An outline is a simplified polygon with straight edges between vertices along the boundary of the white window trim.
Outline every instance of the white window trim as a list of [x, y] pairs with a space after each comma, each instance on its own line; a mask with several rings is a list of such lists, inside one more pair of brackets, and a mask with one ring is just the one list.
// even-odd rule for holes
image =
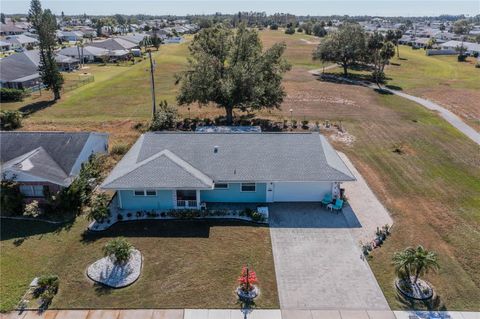
[[[244, 182], [246, 183], [241, 183], [240, 186], [240, 192], [252, 193], [256, 192], [257, 187], [256, 184], [257, 183], [248, 182]], [[255, 189], [252, 191], [244, 191], [243, 188], [243, 184], [254, 184]]]
[[[149, 190], [145, 189], [141, 190], [139, 189], [135, 189], [137, 190], [133, 190], [133, 193], [134, 197], [156, 197], [157, 195], [157, 190]], [[147, 191], [152, 191], [156, 193], [153, 195], [147, 195]], [[143, 195], [137, 195], [136, 192], [139, 191], [143, 191]]]
[[[214, 183], [214, 191], [215, 190], [227, 190], [231, 187], [229, 187], [229, 183]], [[224, 184], [228, 186], [224, 188], [216, 188], [215, 186], [218, 184]]]

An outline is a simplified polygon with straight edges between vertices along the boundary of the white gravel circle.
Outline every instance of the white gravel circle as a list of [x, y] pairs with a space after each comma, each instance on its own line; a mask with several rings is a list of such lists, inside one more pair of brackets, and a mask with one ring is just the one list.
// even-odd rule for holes
[[94, 281], [113, 288], [121, 288], [129, 285], [136, 281], [140, 276], [142, 265], [142, 256], [139, 250], [134, 249], [128, 262], [118, 265], [113, 263], [112, 259], [108, 257], [105, 257], [96, 261], [87, 268], [87, 276]]

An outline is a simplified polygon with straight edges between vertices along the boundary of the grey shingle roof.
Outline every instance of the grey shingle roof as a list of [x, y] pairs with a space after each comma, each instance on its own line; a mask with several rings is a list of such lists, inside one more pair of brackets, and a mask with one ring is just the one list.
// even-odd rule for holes
[[[188, 177], [187, 182], [192, 183], [196, 180], [186, 175], [181, 168], [171, 166], [173, 162], [163, 159], [158, 161], [154, 159], [167, 150], [180, 158], [206, 177], [218, 182], [267, 181], [350, 181], [356, 179], [324, 137], [317, 133], [178, 133], [156, 132], [143, 134], [132, 148], [113, 170], [102, 185], [103, 188], [109, 189], [144, 187], [170, 188], [182, 185], [184, 178]], [[147, 164], [146, 168], [138, 168]]]
[[41, 147], [58, 165], [67, 175], [70, 173], [78, 157], [91, 133], [87, 132], [0, 132], [0, 162], [5, 163]]
[[124, 39], [118, 38], [111, 38], [106, 40], [95, 42], [90, 43], [89, 46], [92, 46], [109, 50], [128, 50], [133, 48], [138, 47], [138, 45], [134, 43]]
[[[83, 55], [85, 56], [89, 55], [99, 57], [108, 54], [108, 52], [106, 49], [90, 46], [85, 46], [83, 49]], [[58, 53], [63, 55], [70, 56], [77, 58], [79, 57], [79, 49], [75, 46], [71, 46], [73, 47], [67, 47], [62, 49], [58, 51]], [[80, 47], [80, 54], [82, 54], [82, 50]]]
[[41, 147], [11, 160], [2, 165], [2, 172], [6, 170], [13, 172], [21, 172], [44, 179], [56, 184], [64, 186], [69, 186], [71, 182], [70, 178], [52, 157]]
[[[32, 51], [26, 51], [19, 53], [13, 54], [0, 60], [0, 80], [3, 82], [7, 82], [11, 81], [28, 76], [35, 75], [38, 77], [38, 66], [39, 60], [38, 51], [34, 50]], [[38, 53], [35, 55], [35, 51]]]

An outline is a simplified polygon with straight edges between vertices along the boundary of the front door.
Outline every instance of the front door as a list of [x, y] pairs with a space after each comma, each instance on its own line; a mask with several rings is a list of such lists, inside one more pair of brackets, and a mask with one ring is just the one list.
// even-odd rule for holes
[[273, 202], [274, 196], [274, 183], [272, 182], [268, 182], [266, 188], [266, 202]]

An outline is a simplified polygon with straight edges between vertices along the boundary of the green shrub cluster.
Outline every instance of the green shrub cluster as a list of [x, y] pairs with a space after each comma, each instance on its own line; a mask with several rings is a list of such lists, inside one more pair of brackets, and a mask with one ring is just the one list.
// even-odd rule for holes
[[124, 237], [121, 237], [110, 240], [104, 247], [104, 255], [107, 257], [112, 257], [115, 263], [123, 263], [127, 262], [130, 258], [133, 248], [133, 247]]
[[3, 215], [21, 215], [23, 212], [23, 201], [24, 197], [19, 190], [19, 185], [15, 181], [7, 179], [3, 175], [0, 185], [0, 213]]
[[24, 91], [19, 89], [5, 88], [1, 88], [0, 91], [0, 101], [3, 102], [11, 102], [22, 101], [24, 96]]
[[1, 112], [0, 110], [0, 129], [6, 131], [10, 130], [14, 130], [21, 127], [21, 123], [23, 115], [21, 112], [17, 111], [6, 110], [2, 110]]
[[154, 115], [150, 127], [150, 131], [158, 131], [167, 130], [175, 128], [177, 116], [177, 108], [168, 105], [167, 101], [164, 100], [159, 104], [158, 109]]
[[59, 285], [59, 280], [58, 276], [54, 275], [42, 275], [38, 280], [38, 287], [34, 293], [35, 297], [42, 299], [42, 308], [46, 308], [51, 302], [54, 297], [58, 291]]

